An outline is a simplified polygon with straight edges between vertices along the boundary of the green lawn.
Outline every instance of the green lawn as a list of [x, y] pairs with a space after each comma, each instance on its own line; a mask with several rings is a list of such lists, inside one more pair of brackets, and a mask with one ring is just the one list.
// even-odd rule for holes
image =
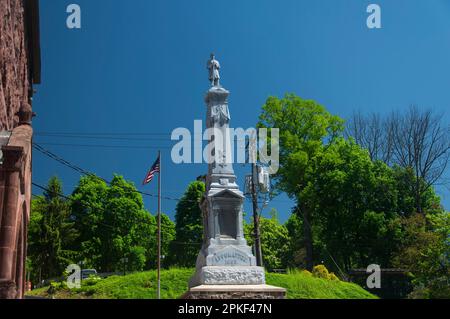
[[[87, 280], [80, 289], [75, 289], [71, 290], [64, 288], [57, 288], [53, 298], [71, 298], [124, 299], [135, 299], [156, 298], [156, 271], [147, 271], [145, 272], [135, 273], [124, 276], [113, 276], [97, 281]], [[376, 297], [355, 284], [312, 277], [313, 276], [300, 272], [293, 272], [288, 274], [276, 274], [268, 273], [266, 277], [267, 284], [287, 288], [287, 298], [300, 299], [319, 299], [326, 298], [359, 299], [376, 298]], [[172, 268], [168, 270], [162, 270], [161, 275], [161, 297], [171, 299], [178, 298], [188, 290], [187, 284], [190, 277], [193, 273], [193, 269]], [[28, 293], [28, 295], [46, 297], [50, 297], [47, 291], [49, 287], [45, 287]]]

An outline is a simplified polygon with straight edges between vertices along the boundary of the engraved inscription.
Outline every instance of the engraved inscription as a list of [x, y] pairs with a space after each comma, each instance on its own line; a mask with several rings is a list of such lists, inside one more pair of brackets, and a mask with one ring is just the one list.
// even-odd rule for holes
[[216, 265], [234, 266], [235, 265], [249, 265], [250, 261], [250, 258], [244, 253], [238, 250], [234, 249], [229, 249], [227, 248], [221, 251], [220, 251], [214, 255], [213, 259], [213, 263]]

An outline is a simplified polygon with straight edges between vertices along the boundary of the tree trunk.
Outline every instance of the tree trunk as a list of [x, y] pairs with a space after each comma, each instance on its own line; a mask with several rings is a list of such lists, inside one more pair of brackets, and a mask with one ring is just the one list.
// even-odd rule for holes
[[303, 219], [303, 224], [304, 238], [306, 253], [305, 261], [307, 270], [312, 271], [314, 265], [313, 264], [313, 249], [312, 232], [309, 211], [302, 204], [301, 211]]
[[420, 177], [416, 175], [415, 195], [415, 204], [417, 212], [417, 213], [422, 214], [421, 196], [420, 183]]

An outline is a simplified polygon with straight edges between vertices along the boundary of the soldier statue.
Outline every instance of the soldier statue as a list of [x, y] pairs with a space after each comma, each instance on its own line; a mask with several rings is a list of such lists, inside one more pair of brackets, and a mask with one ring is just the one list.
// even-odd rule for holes
[[215, 57], [213, 53], [211, 53], [210, 59], [207, 64], [207, 67], [209, 71], [209, 79], [211, 83], [212, 86], [217, 87], [215, 86], [220, 86], [219, 82], [220, 78], [219, 69], [220, 71], [220, 66], [219, 62], [215, 59]]

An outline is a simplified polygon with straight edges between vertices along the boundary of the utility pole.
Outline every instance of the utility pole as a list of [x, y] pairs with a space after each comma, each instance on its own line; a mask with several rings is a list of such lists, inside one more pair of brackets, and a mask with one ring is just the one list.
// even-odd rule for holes
[[260, 235], [259, 219], [258, 207], [258, 203], [257, 186], [255, 182], [255, 178], [257, 181], [257, 167], [256, 163], [252, 163], [251, 192], [253, 211], [254, 236], [255, 254], [257, 265], [263, 267], [262, 256], [261, 244]]
[[[263, 266], [262, 253], [261, 243], [260, 228], [260, 212], [258, 208], [258, 192], [260, 191], [265, 194], [268, 192], [268, 180], [259, 180], [258, 168], [257, 161], [257, 132], [248, 142], [246, 148], [248, 156], [247, 160], [251, 165], [251, 174], [246, 176], [245, 194], [250, 197], [252, 201], [253, 211], [253, 224], [254, 250], [257, 266]], [[258, 167], [264, 172], [263, 167]]]
[[157, 221], [158, 227], [157, 242], [158, 240], [157, 249], [157, 255], [158, 253], [157, 260], [157, 299], [160, 299], [161, 295], [160, 293], [161, 283], [160, 273], [161, 267], [161, 168], [162, 164], [161, 157], [161, 151], [159, 151], [159, 162], [158, 183], [158, 216]]

